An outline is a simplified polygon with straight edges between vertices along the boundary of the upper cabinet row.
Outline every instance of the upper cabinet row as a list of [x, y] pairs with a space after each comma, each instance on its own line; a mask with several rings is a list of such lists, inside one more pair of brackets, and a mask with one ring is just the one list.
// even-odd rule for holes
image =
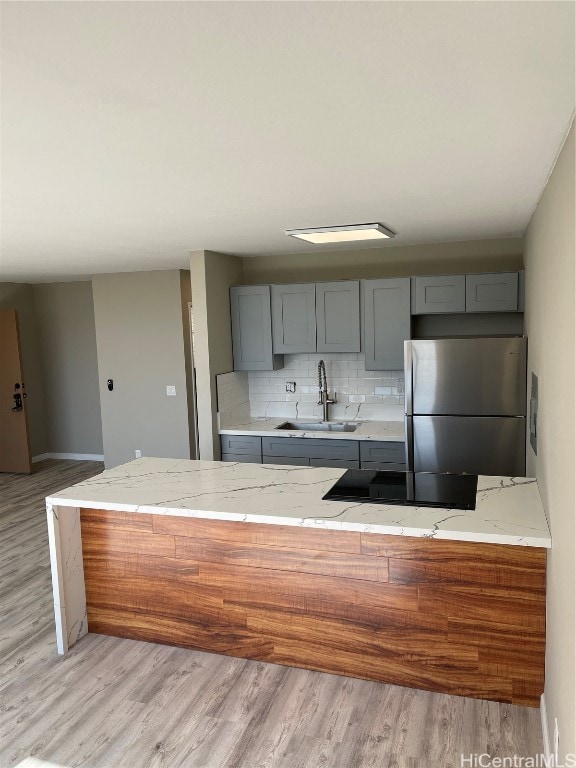
[[271, 370], [283, 367], [283, 353], [365, 352], [365, 370], [400, 370], [403, 366], [403, 342], [411, 337], [411, 314], [518, 311], [518, 273], [483, 274], [326, 282], [231, 287], [232, 334], [235, 370]]
[[[403, 365], [403, 342], [410, 337], [410, 278], [361, 281], [341, 281], [321, 283], [248, 286], [231, 287], [231, 307], [234, 365], [235, 370], [273, 370], [283, 367], [283, 353], [358, 352], [364, 347], [366, 356], [366, 370], [400, 370]], [[363, 292], [363, 320], [364, 344], [361, 343], [361, 309], [360, 293], [361, 285]]]
[[440, 313], [482, 312], [505, 312], [522, 310], [520, 304], [522, 291], [519, 281], [519, 273], [496, 273], [438, 276], [413, 277], [412, 310], [413, 315]]

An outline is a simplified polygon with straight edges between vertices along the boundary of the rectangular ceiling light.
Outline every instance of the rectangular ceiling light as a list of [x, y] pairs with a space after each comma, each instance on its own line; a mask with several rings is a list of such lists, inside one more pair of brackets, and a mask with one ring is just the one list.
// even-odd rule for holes
[[303, 229], [286, 230], [286, 235], [293, 237], [315, 244], [323, 244], [387, 239], [395, 237], [393, 232], [382, 225], [378, 223], [366, 224], [350, 225]]

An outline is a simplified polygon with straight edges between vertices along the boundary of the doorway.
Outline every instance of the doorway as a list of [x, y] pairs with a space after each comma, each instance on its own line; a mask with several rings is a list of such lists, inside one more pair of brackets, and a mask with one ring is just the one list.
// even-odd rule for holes
[[26, 399], [25, 383], [23, 377], [22, 360], [17, 310], [3, 308], [0, 312], [0, 472], [31, 474], [31, 459]]

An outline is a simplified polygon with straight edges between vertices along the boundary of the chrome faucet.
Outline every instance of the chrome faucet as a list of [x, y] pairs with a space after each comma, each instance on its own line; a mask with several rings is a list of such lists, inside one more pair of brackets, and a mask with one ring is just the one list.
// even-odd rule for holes
[[324, 361], [320, 360], [318, 364], [318, 372], [319, 398], [318, 405], [322, 405], [323, 411], [322, 421], [326, 422], [329, 421], [328, 415], [329, 405], [335, 403], [336, 403], [336, 394], [331, 400], [329, 396], [325, 365]]

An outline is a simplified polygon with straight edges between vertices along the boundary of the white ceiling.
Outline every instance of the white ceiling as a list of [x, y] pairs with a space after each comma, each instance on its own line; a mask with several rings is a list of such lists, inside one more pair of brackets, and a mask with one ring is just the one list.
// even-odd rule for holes
[[398, 232], [395, 244], [519, 236], [525, 229], [567, 129], [574, 106], [574, 6], [573, 2], [2, 2], [2, 279], [41, 281], [100, 272], [185, 267], [189, 250], [208, 249], [245, 255], [305, 252], [312, 246], [285, 237], [284, 229], [378, 221]]

